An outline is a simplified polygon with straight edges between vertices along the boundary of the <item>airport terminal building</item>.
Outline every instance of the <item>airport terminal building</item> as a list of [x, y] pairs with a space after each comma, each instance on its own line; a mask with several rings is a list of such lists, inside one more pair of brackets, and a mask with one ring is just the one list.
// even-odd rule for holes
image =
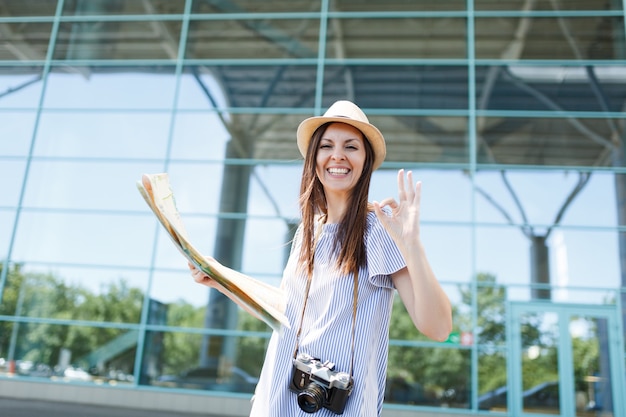
[[626, 2], [619, 0], [451, 0], [432, 2], [413, 0], [0, 0], [0, 396], [246, 417], [272, 329], [221, 295], [192, 281], [186, 261], [143, 200], [136, 185], [144, 173], [167, 173], [190, 241], [204, 254], [265, 283], [279, 286], [295, 228], [299, 223], [298, 198], [303, 161], [295, 142], [297, 124], [343, 98], [356, 102], [386, 137], [388, 157], [372, 178], [371, 201], [397, 196], [396, 171], [408, 169], [422, 182], [421, 233], [431, 265], [452, 303], [454, 328], [446, 342], [432, 342], [415, 330], [399, 300], [393, 307], [384, 416], [538, 416], [617, 417], [626, 415]]

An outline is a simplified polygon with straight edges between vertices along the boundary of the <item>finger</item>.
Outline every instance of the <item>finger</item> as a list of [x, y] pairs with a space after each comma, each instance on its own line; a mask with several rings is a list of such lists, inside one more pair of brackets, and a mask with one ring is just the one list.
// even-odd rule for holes
[[393, 209], [397, 208], [399, 205], [397, 201], [393, 198], [387, 198], [378, 203], [380, 207], [384, 207], [387, 206]]
[[415, 193], [414, 198], [415, 204], [419, 207], [421, 203], [421, 194], [422, 182], [420, 181], [418, 181], [415, 186]]
[[401, 201], [405, 199], [406, 195], [405, 185], [404, 176], [404, 169], [399, 169], [397, 178], [398, 184], [398, 194], [399, 198]]
[[412, 171], [408, 171], [407, 174], [407, 194], [406, 196], [408, 200], [412, 202], [414, 200], [415, 196], [415, 191], [412, 185], [413, 183], [413, 175]]

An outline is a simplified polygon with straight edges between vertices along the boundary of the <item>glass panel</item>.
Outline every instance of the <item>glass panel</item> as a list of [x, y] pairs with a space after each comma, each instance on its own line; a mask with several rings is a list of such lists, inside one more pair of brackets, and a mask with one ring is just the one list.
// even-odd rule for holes
[[[430, 263], [437, 276], [440, 281], [455, 282], [468, 282], [472, 277], [472, 235], [471, 228], [467, 226], [442, 225], [423, 223], [420, 228], [421, 239], [426, 249]], [[450, 236], [455, 236], [452, 242]]]
[[[615, 10], [622, 10], [622, 5], [618, 2], [598, 2], [586, 0], [569, 0], [562, 2], [558, 2], [558, 10], [606, 10], [610, 9]], [[527, 3], [526, 0], [474, 0], [476, 10], [505, 10], [520, 11], [524, 9]], [[550, 11], [554, 11], [556, 3], [551, 1], [538, 1], [533, 3], [533, 10]]]
[[6, 210], [0, 209], [0, 273], [3, 263], [6, 259], [6, 255], [8, 251], [13, 230], [13, 225], [15, 218], [15, 212], [11, 210]]
[[521, 231], [515, 228], [493, 227], [476, 227], [476, 270], [478, 274], [485, 274], [493, 276], [496, 282], [500, 284], [522, 284], [527, 285], [530, 281], [530, 242]]
[[610, 362], [609, 347], [610, 349], [608, 319], [589, 316], [570, 316], [569, 331], [573, 351], [572, 358], [572, 364], [574, 371], [574, 383], [576, 410], [576, 417], [594, 417], [599, 413], [604, 417], [612, 417], [614, 408], [613, 397], [613, 377]]
[[573, 118], [485, 118], [480, 122], [481, 126], [478, 136], [477, 159], [478, 163], [529, 165], [586, 166], [591, 167], [606, 166], [611, 163], [610, 157], [613, 146], [608, 139], [612, 134], [611, 129], [612, 122], [606, 119], [580, 119]]
[[[618, 226], [615, 189], [616, 183], [626, 179], [623, 175], [596, 172], [592, 173], [571, 171], [493, 171], [481, 170], [475, 175], [476, 203], [476, 217], [481, 222], [502, 224], [513, 223], [520, 225], [520, 231], [533, 232], [537, 234], [545, 234], [548, 227], [556, 222], [561, 225], [595, 226], [602, 227], [613, 227]], [[527, 222], [531, 226], [522, 226]]]
[[[215, 256], [214, 252], [217, 226], [217, 218], [212, 216], [208, 217], [204, 216], [200, 217], [196, 217], [181, 215], [183, 221], [190, 241], [200, 252], [206, 256]], [[187, 261], [178, 250], [160, 224], [159, 223], [158, 242], [156, 254], [155, 265], [160, 268], [174, 268], [179, 269], [183, 268], [183, 276], [189, 276], [189, 271], [187, 268]], [[219, 258], [218, 261], [224, 261]]]
[[[0, 67], [0, 108], [5, 108], [13, 110], [17, 108], [34, 108], [38, 105], [40, 98], [43, 84], [42, 79], [42, 73], [43, 69], [41, 67], [20, 66], [16, 67]], [[7, 113], [1, 112], [0, 117], [4, 117]], [[21, 112], [16, 114], [30, 114], [25, 112]], [[5, 129], [4, 122], [1, 127]], [[13, 130], [18, 130], [14, 126]]]
[[28, 155], [31, 146], [34, 123], [36, 116], [34, 112], [8, 112], [0, 111], [0, 138], [4, 138], [0, 142], [0, 156], [24, 156]]
[[[254, 167], [254, 173], [250, 185], [250, 198], [248, 206], [248, 213], [251, 215], [264, 216], [277, 216], [292, 224], [298, 222], [300, 217], [300, 212], [298, 200], [302, 171], [302, 165], [297, 165], [293, 166], [289, 165], [285, 166], [277, 165], [258, 165]], [[282, 234], [282, 228], [276, 231]]]
[[254, 276], [258, 279], [262, 279], [262, 275], [266, 274], [270, 274], [274, 275], [273, 282], [268, 282], [272, 285], [279, 286], [285, 264], [291, 247], [290, 243], [289, 226], [285, 220], [257, 220], [252, 218], [246, 221], [246, 229], [244, 246], [243, 265], [243, 271], [248, 274]]
[[184, 9], [185, 0], [152, 1], [134, 0], [121, 0], [116, 1], [104, 0], [79, 0], [75, 1], [65, 1], [63, 5], [63, 15], [96, 15], [147, 14], [175, 14], [182, 13]]
[[110, 210], [147, 209], [148, 207], [141, 197], [135, 185], [146, 169], [156, 170], [157, 164], [118, 164], [91, 162], [80, 162], [32, 161], [28, 184], [24, 198], [24, 205], [29, 207], [50, 208]]
[[182, 21], [163, 20], [165, 21], [87, 21], [72, 23], [60, 23], [53, 59], [60, 60], [117, 59], [139, 60], [144, 59], [177, 59], [178, 51]]
[[[324, 101], [329, 105], [336, 100], [353, 96], [361, 108], [407, 109], [411, 111], [433, 109], [466, 109], [469, 104], [467, 95], [468, 81], [468, 68], [464, 66], [413, 66], [409, 65], [395, 66], [327, 65], [324, 72]], [[393, 120], [404, 121], [404, 129], [410, 130], [414, 129], [429, 134], [436, 134], [451, 143], [464, 140], [466, 136], [466, 123], [463, 118], [432, 117], [414, 120], [410, 118], [398, 117]], [[442, 120], [448, 120], [449, 125], [442, 126]]]
[[417, 2], [409, 0], [370, 0], [366, 2], [353, 0], [330, 0], [329, 2], [331, 11], [337, 10], [346, 11], [379, 11], [383, 12], [396, 11], [423, 11], [446, 10], [465, 10], [465, 0], [448, 0], [444, 2]]
[[[52, 23], [26, 22], [21, 22], [17, 23], [0, 23], [0, 32], [4, 41], [0, 45], [0, 61], [26, 61], [45, 60], [51, 31], [52, 27]], [[3, 7], [2, 16], [7, 16]], [[36, 9], [38, 8], [26, 6], [24, 8]]]
[[189, 25], [189, 31], [185, 59], [220, 59], [243, 58], [317, 58], [319, 35], [319, 19], [270, 19], [264, 18], [251, 20], [242, 19], [234, 20], [210, 20], [206, 21], [198, 20], [192, 20]]
[[[465, 58], [467, 54], [466, 29], [466, 20], [462, 18], [439, 18], [417, 19], [412, 17], [408, 18], [385, 19], [381, 18], [369, 19], [330, 19], [328, 23], [328, 37], [326, 49], [326, 58], [368, 58], [383, 59], [390, 58], [404, 58], [408, 59], [417, 58]], [[390, 7], [385, 7], [384, 11], [391, 11]]]
[[269, 2], [260, 2], [256, 0], [232, 0], [228, 2], [210, 2], [199, 0], [193, 0], [192, 12], [196, 14], [243, 13], [298, 12], [319, 12], [321, 4], [320, 0], [276, 0]]
[[559, 374], [558, 369], [559, 343], [560, 334], [558, 326], [558, 314], [551, 312], [530, 312], [521, 314], [520, 318], [522, 358], [522, 405], [523, 411], [529, 413], [560, 414], [561, 410], [559, 398]]
[[[140, 382], [147, 385], [178, 389], [214, 391], [224, 391], [238, 393], [252, 394], [257, 384], [267, 341], [266, 337], [250, 336], [233, 336], [205, 335], [175, 332], [148, 332], [147, 337], [148, 342], [144, 358], [146, 373]], [[219, 352], [213, 356], [209, 352], [214, 347], [231, 349]], [[209, 345], [208, 355], [201, 353]]]
[[146, 73], [142, 73], [140, 69], [130, 71], [126, 68], [106, 67], [60, 67], [52, 69], [48, 82], [45, 97], [44, 106], [48, 108], [101, 109], [110, 109], [119, 111], [121, 109], [169, 109], [174, 101], [175, 79], [172, 75], [174, 68], [170, 67], [159, 67], [158, 71], [153, 68]]
[[17, 206], [22, 188], [26, 162], [21, 160], [3, 160], [0, 155], [0, 191], [0, 206], [9, 206], [7, 207]]
[[[45, 379], [62, 383], [73, 382], [115, 385], [133, 383], [133, 368], [138, 334], [136, 330], [65, 325], [29, 323], [12, 323], [0, 322], [4, 334], [10, 335], [1, 339], [0, 351], [8, 352], [12, 354], [7, 356], [7, 361], [14, 363], [16, 377]], [[4, 372], [0, 368], [0, 375]]]
[[32, 4], [24, 2], [24, 0], [3, 0], [3, 10], [2, 12], [4, 16], [51, 16], [55, 15], [57, 5], [57, 1], [39, 1], [35, 4], [38, 6], [34, 8]]
[[[209, 288], [196, 283], [191, 276], [187, 267], [187, 261], [178, 253], [178, 270], [174, 272], [161, 270], [155, 270], [149, 295], [151, 302], [161, 305], [168, 311], [161, 324], [172, 326], [205, 328], [204, 318], [209, 299]], [[157, 318], [151, 317], [149, 320], [153, 321]], [[157, 313], [151, 312], [151, 316]]]
[[218, 115], [212, 112], [194, 113], [179, 113], [175, 117], [173, 137], [171, 148], [171, 157], [178, 160], [183, 159], [187, 159], [211, 161], [222, 160], [226, 155], [226, 146], [229, 136], [227, 131]]
[[470, 383], [470, 351], [453, 348], [432, 348], [397, 346], [392, 341], [389, 351], [389, 357], [385, 398], [386, 403], [452, 408], [468, 408], [470, 397], [469, 391]]
[[493, 348], [479, 349], [478, 366], [478, 381], [479, 385], [477, 403], [478, 410], [501, 411], [506, 411], [508, 408], [507, 399], [508, 395], [507, 378], [507, 367], [506, 363], [507, 359], [506, 351], [502, 350], [494, 350]]
[[26, 317], [40, 317], [70, 320], [81, 320], [103, 322], [136, 323], [140, 320], [144, 294], [147, 284], [147, 271], [101, 268], [61, 267], [57, 265], [31, 265], [26, 263], [21, 265], [9, 274], [5, 295], [6, 313]]
[[[622, 10], [620, 2], [607, 2], [603, 0], [567, 0], [569, 1], [559, 2], [557, 7], [555, 2], [547, 1], [538, 1], [533, 3], [533, 10], [543, 10], [553, 11], [566, 10], [570, 11], [587, 10]], [[527, 4], [525, 0], [474, 0], [474, 7], [478, 10], [517, 10], [521, 11]]]
[[[420, 168], [415, 169], [408, 166], [404, 169], [413, 171], [414, 181], [422, 181], [420, 209], [420, 221], [424, 223], [446, 221], [467, 222], [471, 221], [471, 212], [469, 208], [471, 204], [471, 185], [470, 178], [461, 171], [432, 170]], [[380, 201], [388, 197], [398, 198], [397, 176], [399, 172], [395, 169], [376, 171], [372, 178], [370, 189], [370, 201]], [[387, 143], [388, 151], [395, 144]], [[445, 194], [440, 190], [446, 190]]]
[[41, 117], [35, 146], [34, 155], [39, 156], [107, 158], [165, 158], [167, 149], [169, 128], [171, 120], [169, 114], [154, 112], [128, 112], [122, 113], [104, 112], [61, 112], [43, 111]]
[[[478, 343], [485, 346], [506, 346], [507, 342], [506, 335], [506, 314], [507, 288], [502, 285], [498, 285], [494, 276], [489, 274], [478, 274], [477, 279], [477, 291], [476, 296], [477, 314], [476, 331], [478, 339]], [[468, 304], [471, 303], [471, 293], [467, 292], [464, 298]], [[467, 331], [472, 331], [471, 326]]]
[[154, 216], [116, 215], [52, 212], [32, 212], [22, 211], [14, 248], [13, 257], [15, 262], [26, 262], [31, 261], [51, 263], [70, 263], [125, 266], [148, 265], [152, 254], [152, 242], [155, 224]]
[[[477, 17], [475, 21], [476, 45], [476, 59], [496, 59], [500, 58], [530, 60], [598, 60], [621, 59], [626, 51], [624, 45], [611, 35], [623, 37], [623, 19], [619, 17], [600, 16], [596, 17], [554, 17], [485, 18]], [[523, 48], [515, 48], [514, 40], [523, 40]]]
[[[209, 66], [185, 67], [185, 72], [193, 75], [195, 71], [203, 84], [190, 77], [185, 77], [181, 86], [181, 96], [180, 107], [185, 108], [190, 107], [204, 109], [210, 104], [213, 108], [212, 99], [219, 106], [227, 105], [231, 107], [292, 108], [312, 108], [314, 105], [317, 69], [315, 65], [238, 65], [224, 66]], [[246, 119], [247, 115], [243, 114], [237, 115], [258, 131], [257, 125], [267, 130], [265, 126], [283, 122], [284, 115], [265, 114], [254, 114], [252, 121]], [[292, 125], [293, 132], [302, 118], [300, 114], [295, 119]], [[223, 115], [230, 120], [234, 115]], [[223, 97], [228, 96], [227, 104]], [[202, 101], [198, 97], [205, 97]], [[242, 128], [242, 132], [249, 131]], [[205, 87], [208, 93], [204, 91]]]
[[[478, 108], [482, 110], [505, 110], [568, 111], [621, 112], [626, 90], [626, 67], [622, 65], [598, 66], [511, 65], [507, 66], [477, 67], [477, 86], [476, 95]], [[586, 134], [591, 140], [593, 136], [587, 129], [603, 137], [607, 143], [611, 138], [606, 129], [615, 129], [616, 120], [580, 119], [564, 119], [582, 135]], [[522, 126], [527, 120], [522, 118], [518, 123]], [[586, 131], [579, 124], [588, 126]]]
[[[226, 100], [224, 87], [219, 76], [220, 71], [214, 71], [212, 67], [201, 65], [195, 65], [193, 66], [185, 66], [179, 80], [178, 106], [180, 111], [189, 110], [202, 110], [228, 107], [230, 100]], [[223, 119], [222, 123], [227, 123], [230, 119], [229, 113], [220, 113], [219, 115]], [[219, 116], [210, 114], [210, 118]]]

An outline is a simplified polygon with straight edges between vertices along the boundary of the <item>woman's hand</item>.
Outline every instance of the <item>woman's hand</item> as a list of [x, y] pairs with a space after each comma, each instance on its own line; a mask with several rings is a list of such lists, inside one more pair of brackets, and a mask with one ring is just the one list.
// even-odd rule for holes
[[[413, 187], [413, 174], [408, 170], [406, 182], [405, 180], [404, 169], [398, 171], [398, 202], [393, 198], [387, 198], [380, 202], [373, 202], [375, 212], [381, 223], [395, 242], [399, 245], [402, 243], [409, 244], [418, 240], [420, 228], [419, 224], [420, 216], [421, 182], [417, 182]], [[386, 206], [390, 208], [392, 212], [386, 213], [381, 209]]]
[[195, 282], [213, 288], [219, 288], [216, 282], [193, 264], [190, 262], [188, 262], [188, 266], [191, 272], [191, 274]]

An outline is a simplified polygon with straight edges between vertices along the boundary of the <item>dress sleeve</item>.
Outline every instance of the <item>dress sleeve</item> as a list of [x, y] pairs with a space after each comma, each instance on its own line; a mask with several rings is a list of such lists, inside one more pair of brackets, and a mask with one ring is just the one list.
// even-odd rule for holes
[[406, 263], [398, 248], [379, 221], [374, 213], [370, 213], [368, 218], [369, 228], [366, 243], [368, 270], [368, 276], [370, 283], [379, 287], [394, 288], [390, 275], [400, 270], [406, 266]]

